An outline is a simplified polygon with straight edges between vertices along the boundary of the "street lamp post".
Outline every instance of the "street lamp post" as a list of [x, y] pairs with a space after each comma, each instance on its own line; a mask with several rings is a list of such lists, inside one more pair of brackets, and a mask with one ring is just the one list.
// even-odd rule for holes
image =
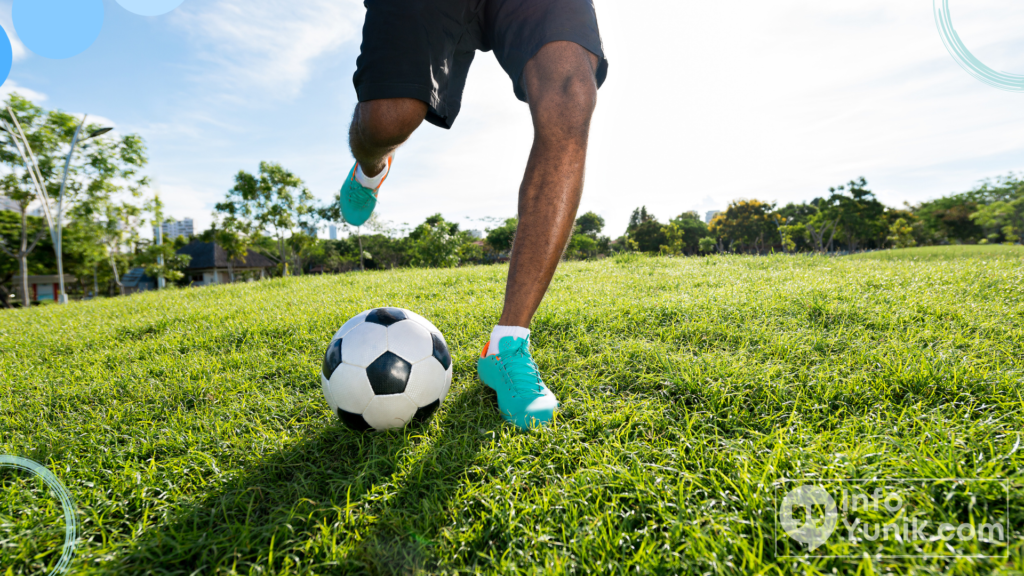
[[[87, 114], [85, 114], [72, 139], [71, 146], [66, 159], [58, 201], [56, 223], [57, 230], [55, 239], [56, 241], [56, 250], [60, 288], [59, 303], [66, 304], [68, 300], [65, 289], [65, 282], [63, 270], [62, 253], [63, 203], [64, 195], [71, 159], [81, 131], [85, 124], [87, 118]], [[102, 135], [112, 130], [110, 127], [105, 127], [96, 130], [89, 134], [83, 141]]]

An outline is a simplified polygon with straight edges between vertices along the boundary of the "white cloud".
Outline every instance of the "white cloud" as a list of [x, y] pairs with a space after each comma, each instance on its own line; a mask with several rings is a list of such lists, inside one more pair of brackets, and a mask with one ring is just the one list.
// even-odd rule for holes
[[12, 16], [12, 2], [8, 1], [0, 1], [0, 24], [6, 32], [12, 46], [13, 60], [16, 62], [26, 57], [29, 53], [18, 36], [13, 25]]
[[364, 11], [357, 0], [217, 0], [211, 3], [185, 4], [172, 15], [175, 22], [186, 30], [199, 45], [202, 57], [216, 64], [216, 71], [203, 77], [206, 82], [225, 82], [234, 90], [259, 89], [262, 95], [287, 98], [295, 97], [309, 78], [313, 60], [330, 53], [357, 36]]
[[37, 104], [47, 100], [47, 95], [29, 88], [21, 86], [13, 80], [9, 79], [0, 86], [0, 100], [5, 100], [11, 92], [16, 92], [23, 97]]

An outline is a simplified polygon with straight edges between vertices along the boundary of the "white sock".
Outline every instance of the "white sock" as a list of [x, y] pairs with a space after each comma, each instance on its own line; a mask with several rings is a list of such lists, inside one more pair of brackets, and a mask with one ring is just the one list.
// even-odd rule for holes
[[376, 190], [381, 184], [388, 173], [390, 168], [390, 162], [386, 162], [385, 168], [380, 173], [373, 177], [368, 177], [363, 173], [361, 165], [357, 166], [355, 173], [356, 180], [363, 186], [372, 190]]
[[491, 334], [487, 355], [493, 355], [499, 353], [499, 346], [501, 339], [507, 336], [511, 336], [516, 339], [527, 339], [530, 333], [530, 329], [517, 326], [499, 326], [494, 327]]

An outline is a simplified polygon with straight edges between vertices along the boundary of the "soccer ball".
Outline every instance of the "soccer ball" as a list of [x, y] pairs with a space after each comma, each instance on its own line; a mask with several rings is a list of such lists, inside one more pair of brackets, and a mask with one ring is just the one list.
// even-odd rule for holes
[[334, 335], [324, 356], [321, 377], [324, 395], [332, 411], [350, 428], [361, 431], [403, 427], [411, 421], [424, 421], [434, 413], [449, 391], [452, 377], [452, 360], [443, 335], [431, 322], [409, 310], [388, 307], [367, 310], [348, 320]]

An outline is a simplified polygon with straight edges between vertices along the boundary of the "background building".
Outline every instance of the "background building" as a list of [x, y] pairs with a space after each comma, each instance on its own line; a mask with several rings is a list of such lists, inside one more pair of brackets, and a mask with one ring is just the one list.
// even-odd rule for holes
[[[177, 254], [189, 255], [191, 259], [187, 267], [182, 270], [189, 284], [193, 286], [200, 286], [225, 283], [231, 282], [227, 254], [221, 247], [212, 242], [193, 242], [177, 250]], [[263, 278], [267, 275], [267, 269], [272, 267], [276, 264], [265, 256], [249, 249], [245, 258], [232, 260], [232, 267], [236, 281]]]
[[705, 218], [705, 223], [709, 224], [714, 217], [718, 214], [722, 213], [721, 212], [720, 210], [709, 210], [711, 211], [707, 211]]
[[328, 228], [329, 235], [329, 239], [332, 240], [337, 240], [337, 226], [334, 224], [330, 224]]
[[[193, 221], [191, 218], [185, 218], [180, 221], [166, 222], [160, 225], [164, 241], [172, 241], [179, 236], [183, 236], [190, 239], [194, 234]], [[156, 227], [154, 227], [154, 238], [156, 235]]]

